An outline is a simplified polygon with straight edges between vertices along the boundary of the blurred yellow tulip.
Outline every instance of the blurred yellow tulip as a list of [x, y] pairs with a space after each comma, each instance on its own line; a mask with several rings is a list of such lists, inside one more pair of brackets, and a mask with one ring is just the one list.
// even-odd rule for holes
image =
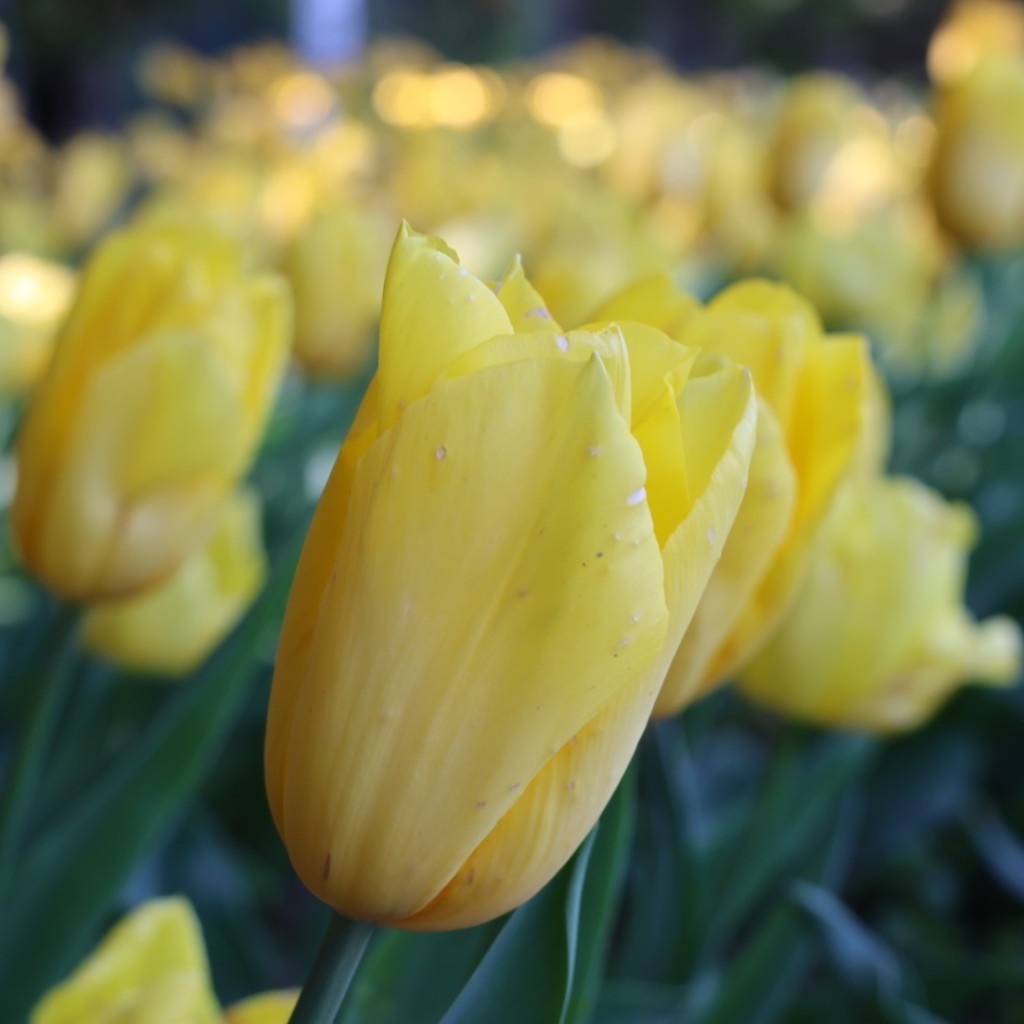
[[867, 478], [846, 484], [827, 519], [807, 580], [789, 614], [758, 655], [739, 675], [744, 692], [785, 714], [826, 725], [889, 732], [918, 726], [962, 683], [971, 681], [1005, 684], [1014, 680], [1020, 672], [1021, 642], [1019, 626], [1002, 616], [978, 624], [962, 604], [968, 555], [978, 528], [968, 508], [949, 504], [939, 495], [909, 478]]
[[52, 365], [35, 392], [17, 442], [18, 475], [12, 522], [18, 549], [26, 566], [61, 596], [77, 602], [133, 595], [165, 579], [208, 537], [223, 503], [254, 455], [286, 361], [290, 334], [290, 306], [283, 282], [272, 276], [246, 274], [239, 247], [209, 224], [158, 219], [140, 223], [104, 241], [87, 265], [79, 295], [59, 336]]
[[189, 903], [179, 897], [149, 901], [119, 922], [95, 950], [68, 979], [48, 993], [31, 1014], [30, 1024], [183, 1024], [219, 1024], [222, 1018], [213, 990], [199, 923]]
[[777, 117], [771, 151], [774, 158], [774, 195], [785, 209], [800, 210], [817, 206], [854, 213], [890, 196], [896, 182], [884, 117], [868, 104], [865, 96], [853, 80], [827, 72], [812, 72], [791, 81]]
[[72, 301], [76, 276], [66, 267], [22, 253], [10, 253], [0, 258], [0, 395], [19, 395], [30, 389], [43, 372], [50, 357], [54, 337]]
[[372, 348], [392, 229], [377, 211], [354, 203], [337, 202], [316, 211], [288, 249], [283, 266], [293, 288], [295, 303], [295, 355], [304, 368], [314, 375], [327, 377], [351, 375], [363, 366]]
[[937, 140], [931, 172], [931, 189], [939, 216], [955, 237], [968, 247], [1001, 248], [1024, 243], [1024, 57], [984, 60], [969, 73], [938, 92], [936, 103]]
[[930, 40], [928, 51], [928, 69], [933, 82], [940, 86], [947, 85], [969, 74], [988, 57], [1024, 54], [1024, 6], [1017, 0], [959, 0], [950, 6], [948, 13]]
[[495, 918], [530, 897], [565, 863], [593, 825], [628, 765], [664, 676], [738, 509], [754, 441], [755, 402], [748, 373], [725, 360], [694, 367], [694, 354], [655, 329], [634, 323], [563, 333], [515, 261], [493, 291], [459, 265], [446, 245], [402, 228], [392, 253], [384, 289], [379, 370], [336, 463], [308, 536], [287, 611], [271, 697], [265, 759], [270, 808], [297, 872], [315, 895], [353, 917], [421, 931], [462, 927]]
[[[798, 583], [815, 533], [839, 482], [856, 459], [866, 415], [869, 363], [865, 342], [859, 337], [826, 337], [812, 308], [787, 287], [750, 280], [727, 288], [703, 310], [690, 311], [686, 301], [673, 336], [683, 343], [749, 367], [758, 392], [757, 441], [738, 517], [692, 622], [681, 643], [654, 710], [657, 717], [673, 714], [731, 674], [752, 655], [784, 611]], [[664, 297], [652, 300], [657, 278], [633, 289], [609, 301], [604, 308], [628, 317], [631, 304], [636, 318], [672, 307]], [[668, 286], [663, 279], [658, 288], [663, 295]]]
[[259, 498], [255, 491], [244, 489], [231, 496], [223, 505], [214, 532], [204, 547], [192, 553], [170, 578], [137, 596], [98, 604], [88, 609], [84, 638], [88, 648], [128, 670], [176, 676], [187, 674], [204, 661], [238, 621], [261, 586], [266, 574], [266, 560], [262, 539]]
[[151, 899], [122, 919], [68, 979], [48, 993], [33, 1011], [28, 1024], [286, 1024], [297, 1000], [297, 992], [269, 992], [244, 1001], [222, 1013], [213, 990], [201, 929], [191, 905], [183, 898]]
[[931, 211], [919, 203], [903, 203], [866, 214], [850, 225], [833, 225], [812, 213], [789, 218], [777, 238], [775, 264], [779, 275], [812, 303], [826, 324], [868, 330], [884, 349], [910, 353], [926, 308], [945, 262], [943, 243]]
[[96, 133], [84, 133], [73, 138], [61, 151], [57, 160], [52, 212], [64, 245], [73, 250], [91, 242], [125, 202], [133, 182], [133, 171], [126, 144], [120, 138]]

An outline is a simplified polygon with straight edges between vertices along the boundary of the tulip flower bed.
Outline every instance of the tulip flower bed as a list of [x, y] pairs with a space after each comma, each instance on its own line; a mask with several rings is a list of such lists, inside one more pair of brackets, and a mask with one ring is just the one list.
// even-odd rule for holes
[[13, 84], [0, 81], [0, 816], [0, 1020], [36, 1024], [611, 1024], [1016, 1023], [1024, 970], [1024, 825], [1020, 622], [1024, 606], [1024, 7], [996, 0], [956, 5], [931, 42], [930, 91], [815, 72], [786, 81], [749, 70], [688, 77], [644, 53], [597, 41], [504, 69], [446, 64], [419, 44], [376, 43], [356, 64], [315, 71], [275, 44], [208, 58], [174, 47], [147, 53], [139, 68], [152, 108], [115, 132], [48, 146], [21, 114]]

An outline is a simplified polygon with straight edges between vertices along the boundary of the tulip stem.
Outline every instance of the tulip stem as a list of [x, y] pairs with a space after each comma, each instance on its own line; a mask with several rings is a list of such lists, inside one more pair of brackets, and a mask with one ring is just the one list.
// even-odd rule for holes
[[349, 920], [340, 914], [334, 913], [310, 974], [288, 1024], [334, 1024], [374, 930], [372, 923]]
[[57, 613], [48, 638], [48, 653], [35, 682], [35, 698], [22, 739], [10, 766], [0, 802], [0, 906], [5, 901], [29, 812], [37, 787], [42, 766], [51, 746], [53, 735], [66, 702], [71, 679], [80, 615], [79, 609], [63, 605]]

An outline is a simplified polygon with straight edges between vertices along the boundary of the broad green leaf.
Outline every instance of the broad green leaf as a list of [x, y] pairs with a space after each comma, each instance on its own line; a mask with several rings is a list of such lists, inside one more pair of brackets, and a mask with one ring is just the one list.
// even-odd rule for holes
[[67, 974], [85, 953], [138, 860], [170, 832], [218, 754], [248, 688], [255, 665], [264, 650], [268, 632], [280, 618], [292, 576], [301, 537], [296, 537], [276, 562], [267, 586], [233, 635], [189, 683], [177, 692], [161, 713], [65, 817], [43, 832], [23, 860], [15, 881], [15, 895], [3, 918], [3, 942], [0, 951], [0, 989], [4, 994], [4, 1012], [13, 1020], [22, 1020], [40, 993]]

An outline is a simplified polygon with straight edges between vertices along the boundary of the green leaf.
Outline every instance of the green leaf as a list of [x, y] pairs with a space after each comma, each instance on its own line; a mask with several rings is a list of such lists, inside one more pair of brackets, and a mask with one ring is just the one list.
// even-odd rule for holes
[[630, 831], [632, 780], [627, 776], [602, 819], [569, 864], [537, 896], [510, 915], [479, 964], [442, 1019], [442, 1024], [563, 1024], [584, 1020], [593, 1000], [604, 957]]
[[[591, 1019], [603, 977], [614, 922], [624, 880], [636, 821], [634, 771], [630, 769], [601, 819], [588, 863], [579, 904], [575, 974], [562, 1017], [564, 1024], [581, 1024]], [[573, 924], [567, 920], [567, 928]]]
[[338, 1024], [435, 1024], [444, 1014], [478, 966], [501, 927], [499, 922], [480, 927], [445, 933], [417, 933], [392, 930], [381, 932], [371, 944], [343, 1006]]
[[302, 536], [296, 536], [276, 562], [267, 586], [233, 635], [189, 683], [181, 688], [126, 752], [105, 773], [66, 818], [45, 829], [26, 856], [16, 877], [16, 895], [4, 912], [0, 973], [5, 1013], [15, 1020], [22, 1019], [43, 991], [68, 973], [86, 952], [137, 862], [169, 833], [198, 788], [218, 754], [246, 694], [256, 662], [264, 650], [268, 631], [281, 618]]

